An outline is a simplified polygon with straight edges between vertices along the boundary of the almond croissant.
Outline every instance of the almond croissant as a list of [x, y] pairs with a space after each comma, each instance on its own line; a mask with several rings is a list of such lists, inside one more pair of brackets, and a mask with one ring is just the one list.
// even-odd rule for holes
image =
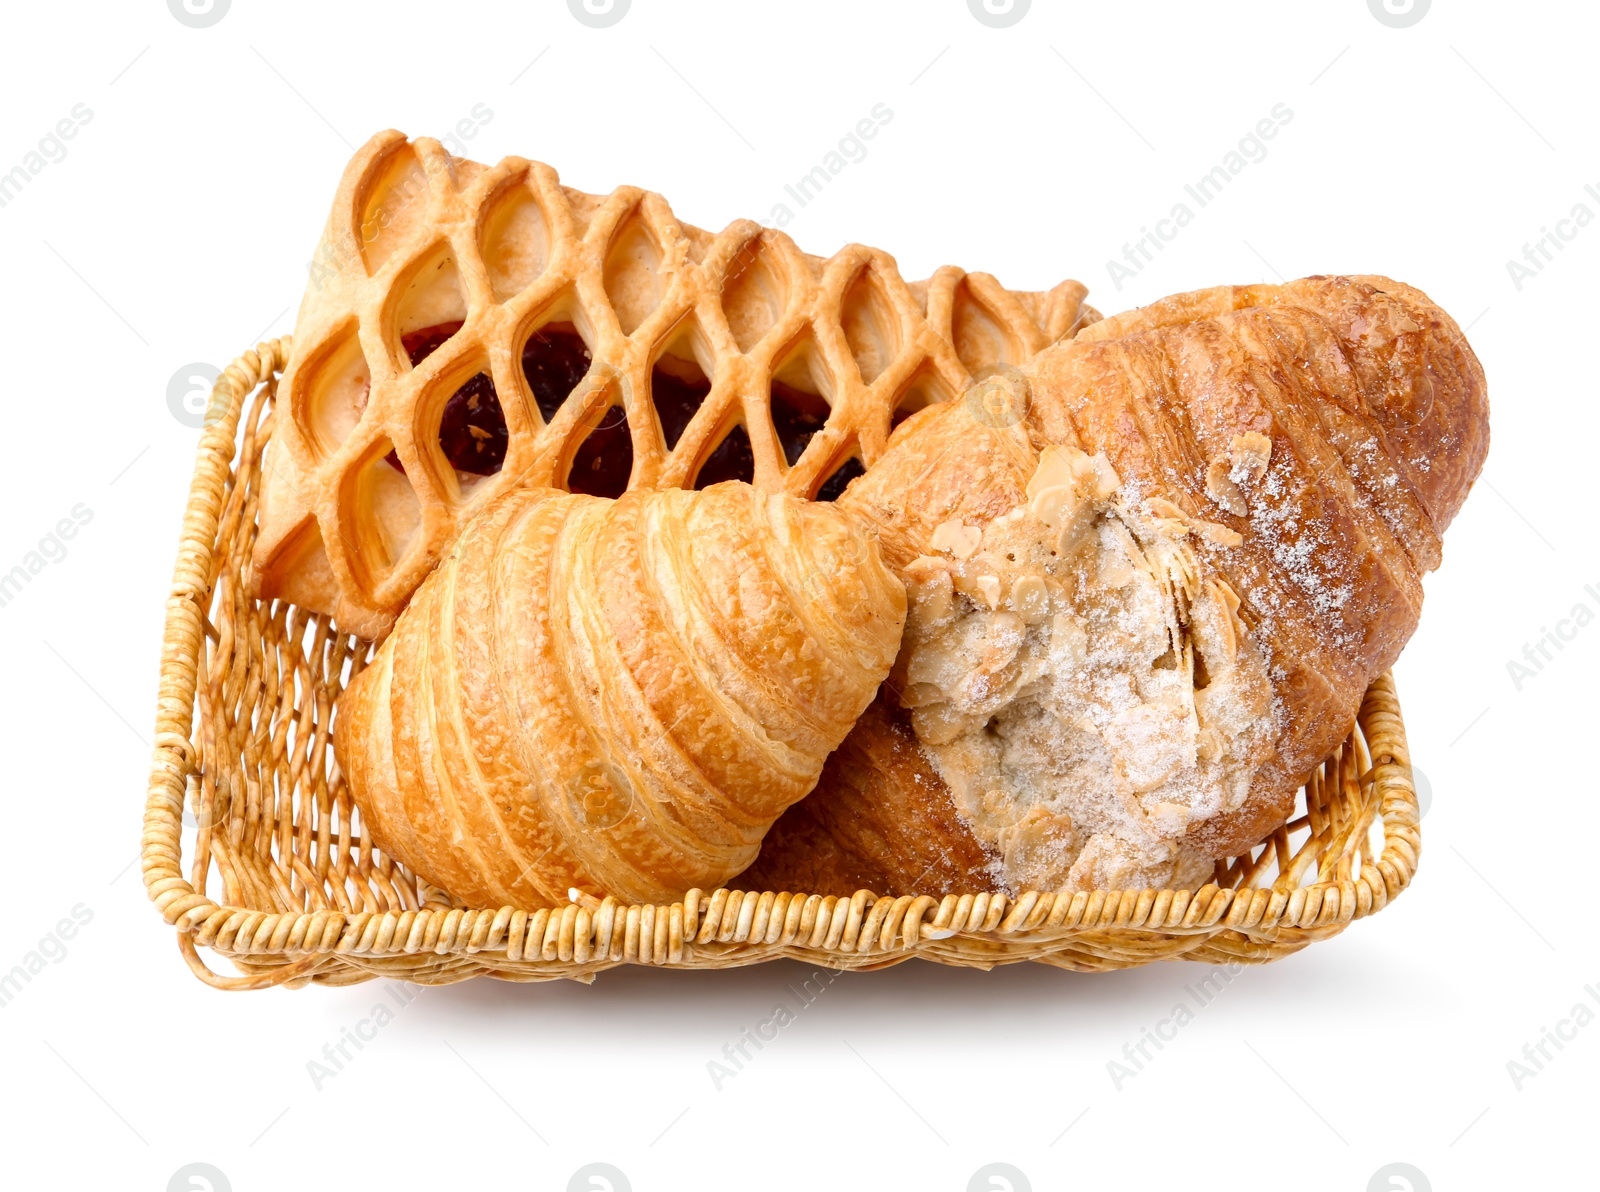
[[372, 662], [341, 696], [334, 733], [338, 759], [375, 842], [427, 880], [473, 905], [531, 908], [565, 900], [569, 887], [636, 901], [660, 901], [695, 886], [718, 886], [748, 865], [773, 819], [812, 788], [826, 759], [866, 708], [894, 660], [905, 616], [905, 589], [885, 565], [869, 533], [842, 510], [729, 482], [698, 491], [633, 491], [614, 501], [538, 488], [509, 492], [478, 515], [414, 597]]
[[[1179, 296], [1094, 325], [1022, 368], [904, 422], [883, 456], [838, 502], [875, 525], [887, 558], [908, 584], [910, 606], [902, 651], [880, 704], [901, 706], [873, 710], [830, 763], [816, 792], [777, 822], [741, 887], [842, 893], [863, 886], [888, 894], [974, 890], [1174, 887], [1207, 881], [1215, 860], [1246, 850], [1287, 819], [1297, 788], [1348, 732], [1368, 683], [1390, 666], [1418, 623], [1424, 574], [1439, 564], [1441, 538], [1482, 466], [1489, 441], [1484, 373], [1454, 322], [1418, 290], [1378, 277], [1320, 277], [1278, 286], [1223, 288]], [[914, 736], [926, 765], [907, 765], [893, 735]], [[916, 849], [885, 847], [894, 834], [921, 831]]]

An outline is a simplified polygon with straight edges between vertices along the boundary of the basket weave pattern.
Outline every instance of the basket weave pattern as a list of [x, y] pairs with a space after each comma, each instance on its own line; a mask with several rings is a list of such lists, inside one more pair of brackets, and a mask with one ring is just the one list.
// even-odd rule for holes
[[[979, 968], [1027, 959], [1076, 970], [1110, 970], [1162, 959], [1259, 962], [1280, 958], [1381, 909], [1411, 881], [1420, 847], [1418, 810], [1399, 705], [1387, 674], [1371, 685], [1350, 737], [1304, 788], [1297, 817], [1248, 853], [1217, 865], [1213, 881], [1198, 890], [1027, 892], [1015, 899], [982, 893], [942, 898], [693, 890], [669, 906], [629, 906], [607, 897], [537, 911], [463, 906], [372, 847], [333, 758], [329, 733], [336, 695], [370, 656], [372, 644], [337, 630], [327, 618], [249, 597], [247, 581], [273, 397], [290, 348], [287, 338], [257, 345], [221, 374], [200, 444], [166, 616], [155, 747], [141, 846], [144, 882], [196, 975], [220, 988], [353, 983], [382, 975], [439, 985], [483, 974], [514, 980], [581, 979], [622, 963], [713, 969], [790, 956], [833, 968], [880, 968], [914, 957]], [[199, 957], [200, 945], [229, 958], [243, 976], [218, 976]], [[194, 837], [185, 875], [186, 806]]]

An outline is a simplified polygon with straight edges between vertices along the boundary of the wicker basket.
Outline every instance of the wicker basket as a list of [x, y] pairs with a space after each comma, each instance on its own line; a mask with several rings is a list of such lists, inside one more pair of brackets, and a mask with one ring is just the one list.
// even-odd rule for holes
[[[243, 354], [219, 377], [198, 454], [166, 616], [154, 756], [141, 846], [144, 882], [196, 976], [218, 988], [353, 983], [384, 975], [437, 985], [484, 974], [510, 980], [579, 979], [623, 963], [714, 969], [788, 956], [835, 968], [879, 969], [913, 957], [979, 968], [1028, 959], [1084, 972], [1120, 968], [1162, 959], [1257, 963], [1278, 959], [1385, 907], [1411, 880], [1420, 848], [1418, 809], [1398, 701], [1389, 675], [1370, 686], [1350, 736], [1301, 793], [1296, 817], [1248, 853], [1217, 865], [1213, 882], [1199, 889], [888, 898], [693, 889], [671, 906], [632, 906], [589, 898], [539, 911], [465, 907], [374, 849], [363, 833], [328, 743], [335, 699], [372, 645], [336, 630], [325, 617], [251, 599], [243, 582], [256, 532], [256, 505], [276, 383], [290, 349], [287, 336]], [[218, 976], [198, 956], [202, 945], [230, 959], [243, 976]], [[187, 879], [183, 873], [185, 839], [192, 840]]]

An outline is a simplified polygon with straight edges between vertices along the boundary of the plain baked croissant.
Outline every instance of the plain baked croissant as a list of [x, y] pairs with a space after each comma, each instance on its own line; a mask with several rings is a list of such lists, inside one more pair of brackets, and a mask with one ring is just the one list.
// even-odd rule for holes
[[906, 596], [866, 530], [838, 508], [727, 481], [701, 490], [633, 491], [614, 501], [544, 489], [516, 489], [479, 513], [415, 596], [378, 652], [340, 698], [335, 727], [336, 754], [375, 843], [433, 884], [475, 905], [532, 907], [565, 901], [569, 887], [646, 903], [726, 881], [748, 865], [773, 819], [812, 788], [826, 759], [868, 705], [893, 662], [902, 632]]
[[1287, 819], [1297, 788], [1348, 732], [1366, 686], [1391, 665], [1418, 622], [1423, 574], [1439, 564], [1441, 538], [1480, 469], [1489, 445], [1484, 373], [1453, 320], [1417, 290], [1380, 277], [1313, 277], [1282, 286], [1226, 287], [1179, 296], [1093, 325], [1023, 368], [910, 418], [838, 503], [869, 521], [911, 596], [904, 643], [885, 691], [830, 762], [817, 789], [776, 823], [741, 887], [841, 893], [867, 887], [881, 894], [1180, 886], [1206, 881], [1216, 860], [1246, 850]]

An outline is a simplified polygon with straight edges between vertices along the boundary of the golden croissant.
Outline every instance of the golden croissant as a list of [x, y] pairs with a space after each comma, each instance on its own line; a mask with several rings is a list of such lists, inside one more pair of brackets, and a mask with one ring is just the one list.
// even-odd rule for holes
[[1021, 368], [907, 420], [838, 504], [869, 522], [910, 596], [905, 638], [885, 693], [830, 762], [817, 790], [773, 827], [743, 888], [900, 894], [991, 890], [1180, 887], [1207, 881], [1217, 860], [1247, 850], [1286, 820], [1298, 787], [1347, 734], [1367, 685], [1391, 665], [1418, 622], [1424, 573], [1438, 566], [1442, 534], [1461, 505], [1488, 452], [1488, 411], [1483, 371], [1454, 321], [1417, 290], [1380, 277], [1315, 277], [1285, 285], [1202, 290], [1094, 324]]
[[697, 491], [637, 491], [613, 500], [536, 488], [513, 491], [485, 507], [416, 594], [375, 656], [340, 698], [334, 736], [340, 765], [374, 842], [429, 882], [474, 905], [531, 908], [565, 900], [569, 888], [646, 902], [725, 882], [750, 864], [770, 823], [812, 788], [827, 757], [867, 707], [893, 663], [902, 634], [906, 595], [865, 528], [839, 508], [728, 482]]

